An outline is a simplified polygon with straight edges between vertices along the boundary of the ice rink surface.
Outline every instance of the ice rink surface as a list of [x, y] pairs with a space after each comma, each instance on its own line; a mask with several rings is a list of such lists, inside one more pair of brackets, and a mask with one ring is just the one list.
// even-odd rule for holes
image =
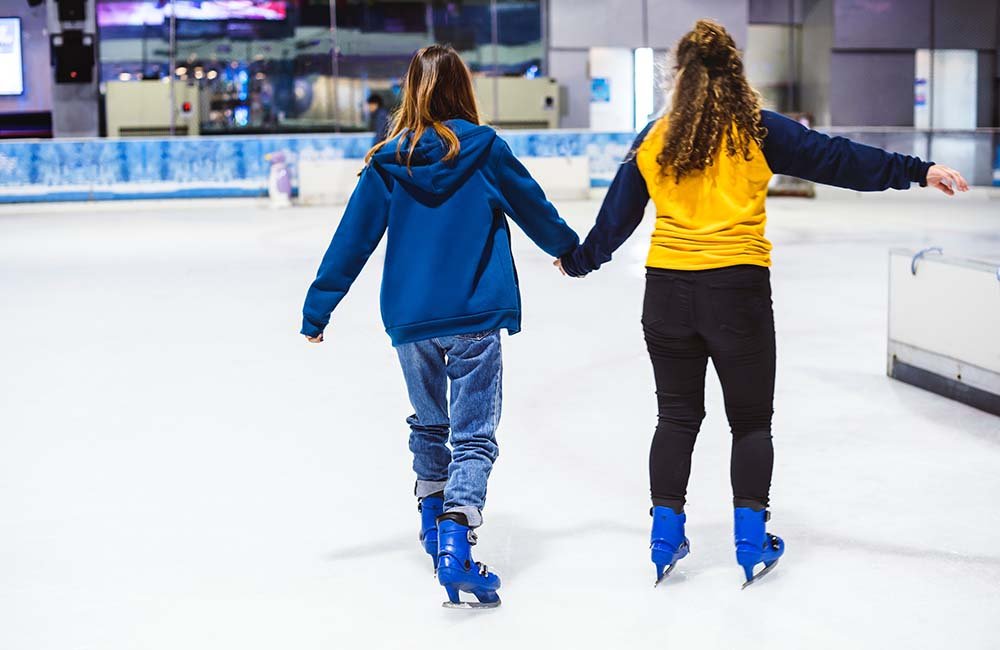
[[[981, 198], [940, 199], [926, 190], [856, 199], [769, 201], [779, 361], [775, 424], [776, 461], [771, 528], [789, 547], [776, 572], [744, 592], [732, 549], [727, 428], [716, 378], [710, 371], [706, 420], [696, 450], [687, 511], [692, 554], [658, 590], [648, 555], [647, 449], [656, 418], [651, 373], [639, 327], [643, 266], [652, 214], [609, 266], [583, 280], [565, 279], [519, 231], [514, 240], [525, 306], [524, 333], [505, 339], [505, 402], [499, 437], [501, 449], [476, 554], [503, 578], [502, 608], [487, 612], [448, 611], [419, 543], [404, 419], [410, 413], [397, 363], [377, 311], [382, 250], [377, 251], [336, 315], [323, 346], [309, 346], [298, 334], [301, 302], [342, 208], [269, 209], [263, 202], [163, 202], [93, 206], [5, 207], [0, 217], [0, 650], [324, 650], [354, 648], [908, 648], [996, 649], [1000, 635], [1000, 419], [885, 377], [887, 249], [941, 244], [947, 252], [1000, 261], [1000, 201]], [[591, 224], [599, 202], [560, 203], [564, 215], [583, 235]]]

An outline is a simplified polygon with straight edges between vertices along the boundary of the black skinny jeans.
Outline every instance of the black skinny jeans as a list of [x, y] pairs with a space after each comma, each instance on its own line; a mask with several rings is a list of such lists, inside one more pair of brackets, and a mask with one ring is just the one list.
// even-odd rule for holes
[[769, 270], [763, 267], [744, 265], [701, 271], [676, 271], [648, 268], [642, 322], [646, 341], [654, 371], [658, 404], [658, 423], [651, 447], [649, 460], [652, 504], [683, 511], [694, 444], [704, 416], [704, 391], [707, 361], [711, 357], [721, 383], [732, 434], [731, 477], [735, 507], [766, 508], [773, 466], [771, 430], [775, 369], [775, 338]]

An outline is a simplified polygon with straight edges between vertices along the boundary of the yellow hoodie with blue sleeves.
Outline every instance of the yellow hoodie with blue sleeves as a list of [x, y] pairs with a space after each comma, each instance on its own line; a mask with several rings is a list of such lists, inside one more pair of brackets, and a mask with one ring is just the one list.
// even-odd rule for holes
[[661, 174], [657, 159], [669, 124], [666, 116], [652, 122], [639, 134], [611, 184], [596, 222], [583, 244], [561, 258], [564, 271], [573, 276], [583, 276], [606, 263], [640, 223], [648, 201], [654, 200], [657, 216], [646, 266], [654, 268], [696, 271], [745, 264], [769, 267], [771, 246], [765, 235], [767, 188], [772, 175], [777, 173], [861, 191], [909, 188], [915, 182], [925, 186], [927, 171], [933, 163], [819, 133], [777, 113], [762, 110], [762, 123], [768, 132], [761, 145], [751, 144], [749, 161], [738, 154], [730, 157], [722, 146], [713, 164], [676, 182], [672, 176]]

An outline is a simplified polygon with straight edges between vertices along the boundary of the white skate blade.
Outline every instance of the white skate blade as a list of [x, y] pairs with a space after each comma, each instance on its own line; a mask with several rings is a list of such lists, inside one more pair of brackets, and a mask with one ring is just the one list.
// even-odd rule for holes
[[499, 607], [501, 603], [499, 599], [497, 601], [488, 603], [472, 602], [466, 602], [454, 603], [449, 600], [442, 603], [443, 608], [456, 609], [474, 610], [485, 609], [491, 609]]
[[777, 566], [779, 560], [776, 560], [766, 567], [761, 571], [755, 575], [749, 580], [742, 585], [741, 590], [746, 588], [757, 581], [768, 573]]
[[655, 581], [653, 587], [655, 588], [659, 586], [659, 584], [666, 580], [675, 567], [677, 563], [675, 562], [667, 567], [664, 571], [661, 577]]

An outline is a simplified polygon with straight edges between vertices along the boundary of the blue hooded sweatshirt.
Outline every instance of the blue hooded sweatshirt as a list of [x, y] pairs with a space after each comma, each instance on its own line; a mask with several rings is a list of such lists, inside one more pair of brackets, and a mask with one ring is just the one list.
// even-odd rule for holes
[[511, 335], [521, 328], [521, 303], [506, 214], [544, 251], [555, 258], [574, 250], [579, 240], [510, 149], [492, 128], [456, 119], [445, 123], [460, 139], [460, 154], [450, 161], [441, 161], [447, 149], [435, 132], [428, 130], [415, 147], [409, 171], [405, 163], [409, 140], [405, 138], [398, 161], [396, 139], [386, 144], [365, 167], [304, 302], [302, 334], [313, 337], [323, 332], [337, 306], [386, 232], [387, 244], [381, 292], [382, 321], [394, 345], [437, 337], [506, 328]]

